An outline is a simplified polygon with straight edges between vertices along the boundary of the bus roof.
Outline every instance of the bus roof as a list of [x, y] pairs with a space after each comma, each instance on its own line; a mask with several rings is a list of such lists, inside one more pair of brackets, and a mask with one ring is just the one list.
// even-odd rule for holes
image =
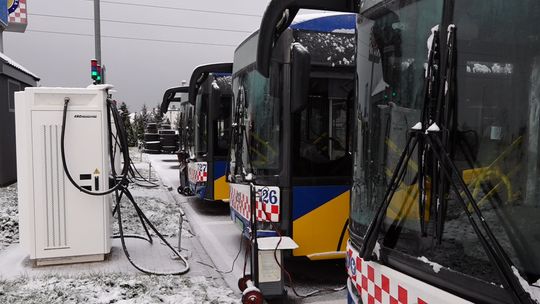
[[[312, 61], [332, 65], [349, 65], [354, 64], [354, 36], [356, 25], [356, 14], [350, 13], [318, 13], [312, 14], [297, 15], [289, 27], [293, 31], [294, 39], [302, 43], [311, 51], [317, 51], [313, 54]], [[239, 44], [235, 51], [233, 70], [233, 74], [254, 63], [256, 59], [259, 30], [257, 30]], [[324, 53], [328, 51], [330, 55]], [[327, 57], [322, 58], [323, 54]], [[336, 42], [338, 47], [334, 46]], [[348, 54], [340, 54], [344, 52]]]

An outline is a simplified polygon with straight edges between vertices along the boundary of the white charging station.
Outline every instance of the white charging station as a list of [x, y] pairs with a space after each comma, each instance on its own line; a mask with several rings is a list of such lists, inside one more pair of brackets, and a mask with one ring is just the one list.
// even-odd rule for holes
[[66, 98], [70, 99], [65, 132], [65, 147], [66, 161], [71, 175], [79, 185], [91, 191], [101, 191], [109, 188], [109, 172], [107, 103], [107, 95], [111, 85], [96, 85], [85, 88], [28, 88], [23, 92], [15, 93], [19, 220], [21, 244], [37, 265], [60, 264], [103, 260], [111, 249], [111, 195], [93, 196], [81, 192], [70, 183], [63, 169], [60, 144], [64, 102]]

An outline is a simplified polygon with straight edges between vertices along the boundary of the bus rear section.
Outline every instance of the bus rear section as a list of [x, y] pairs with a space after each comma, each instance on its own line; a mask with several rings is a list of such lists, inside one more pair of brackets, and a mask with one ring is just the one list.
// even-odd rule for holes
[[179, 186], [177, 190], [180, 194], [186, 195], [190, 195], [188, 184], [187, 162], [189, 158], [188, 143], [191, 138], [191, 131], [193, 112], [193, 106], [188, 99], [188, 91], [189, 87], [185, 85], [185, 81], [183, 81], [184, 86], [171, 88], [165, 91], [160, 108], [162, 115], [166, 114], [171, 102], [180, 102], [177, 115], [176, 126], [178, 133], [178, 149], [176, 152], [179, 163]]
[[188, 171], [188, 180], [190, 191], [199, 198], [210, 201], [222, 201], [227, 202], [229, 198], [229, 188], [225, 177], [227, 153], [229, 148], [231, 120], [231, 73], [232, 64], [224, 63], [201, 66], [195, 69], [190, 86], [190, 98], [194, 99], [194, 138], [189, 160], [187, 165]]

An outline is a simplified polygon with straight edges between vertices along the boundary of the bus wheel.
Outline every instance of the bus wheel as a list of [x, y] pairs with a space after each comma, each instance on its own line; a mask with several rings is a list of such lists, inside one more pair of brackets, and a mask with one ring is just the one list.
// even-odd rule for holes
[[241, 292], [243, 292], [247, 287], [247, 281], [248, 281], [252, 279], [250, 275], [246, 275], [245, 277], [239, 279], [238, 282], [238, 287]]
[[242, 296], [242, 303], [245, 304], [263, 304], [263, 295], [258, 291], [251, 291]]
[[183, 191], [184, 195], [189, 196], [193, 196], [193, 193], [189, 187], [184, 187]]

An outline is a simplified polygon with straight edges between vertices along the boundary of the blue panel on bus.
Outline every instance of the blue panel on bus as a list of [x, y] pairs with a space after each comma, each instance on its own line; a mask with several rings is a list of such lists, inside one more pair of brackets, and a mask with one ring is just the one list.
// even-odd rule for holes
[[207, 187], [205, 186], [199, 186], [192, 190], [193, 191], [194, 191], [196, 196], [201, 199], [205, 199]]
[[317, 14], [315, 18], [305, 20], [301, 18], [299, 22], [293, 22], [290, 27], [290, 28], [298, 30], [306, 30], [322, 32], [332, 32], [338, 30], [355, 30], [356, 26], [356, 14], [337, 14], [323, 15]]
[[227, 77], [233, 75], [230, 73], [212, 73], [212, 75], [216, 78], [223, 77]]
[[349, 190], [351, 186], [343, 185], [338, 186], [299, 186], [293, 187], [293, 220], [297, 219], [319, 207], [338, 196]]
[[[7, 12], [9, 11], [7, 10], [12, 8], [8, 8], [8, 1], [6, 0], [0, 0], [0, 7], [4, 8], [1, 10], [0, 11], [0, 26], [2, 30], [6, 28], [8, 25], [8, 16], [11, 11]], [[18, 5], [18, 1], [9, 1], [12, 2], [12, 7], [15, 7], [15, 9], [16, 9]]]
[[214, 170], [213, 175], [214, 173], [213, 179], [216, 180], [226, 174], [227, 162], [225, 161], [215, 161], [214, 164]]

